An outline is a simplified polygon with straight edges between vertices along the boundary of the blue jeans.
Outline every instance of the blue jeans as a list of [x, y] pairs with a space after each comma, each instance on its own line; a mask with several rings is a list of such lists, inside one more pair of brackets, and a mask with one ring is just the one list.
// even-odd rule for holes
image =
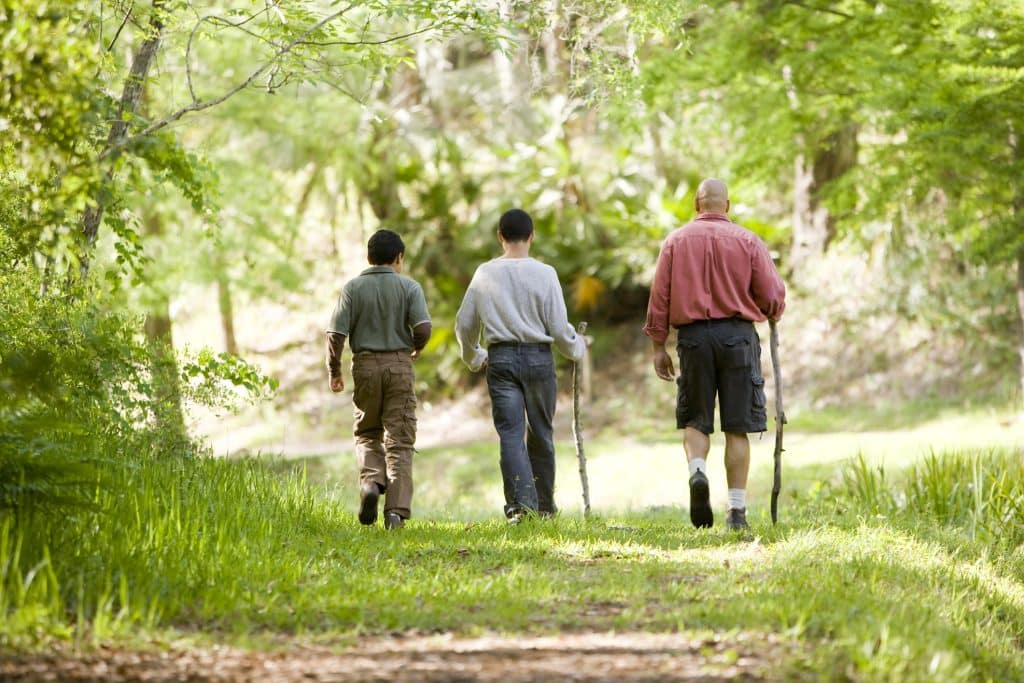
[[557, 510], [553, 499], [555, 463], [552, 425], [556, 402], [556, 381], [552, 353], [549, 344], [497, 343], [489, 346], [486, 375], [492, 406], [492, 417], [500, 442], [500, 464], [504, 485], [505, 513], [508, 517], [519, 511], [537, 511], [553, 515]]

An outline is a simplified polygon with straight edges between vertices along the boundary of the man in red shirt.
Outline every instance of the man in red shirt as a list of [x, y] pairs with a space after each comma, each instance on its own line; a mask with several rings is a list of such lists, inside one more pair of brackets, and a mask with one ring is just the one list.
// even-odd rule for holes
[[[747, 529], [745, 496], [750, 457], [747, 433], [766, 431], [766, 405], [760, 359], [760, 341], [752, 322], [780, 319], [785, 306], [785, 287], [764, 244], [753, 232], [731, 222], [726, 215], [730, 206], [726, 185], [719, 179], [705, 179], [699, 186], [695, 198], [696, 219], [671, 233], [662, 245], [651, 290], [644, 332], [653, 340], [655, 374], [667, 381], [676, 380], [678, 387], [676, 411], [677, 427], [684, 430], [684, 445], [690, 469], [690, 517], [696, 527], [712, 527], [713, 521], [706, 466], [713, 426], [716, 393], [719, 400], [721, 426], [726, 438], [725, 455], [729, 501], [726, 525], [731, 529]], [[670, 327], [677, 328], [680, 375], [676, 378], [672, 360], [665, 347]]]

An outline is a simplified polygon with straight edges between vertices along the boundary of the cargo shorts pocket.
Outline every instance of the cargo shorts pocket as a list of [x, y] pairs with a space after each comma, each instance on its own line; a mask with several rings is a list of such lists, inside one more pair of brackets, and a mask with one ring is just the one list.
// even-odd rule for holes
[[763, 376], [752, 376], [751, 421], [756, 425], [760, 425], [766, 422], [767, 417], [766, 410], [766, 396], [764, 388], [765, 382]]
[[750, 338], [743, 336], [736, 336], [725, 339], [722, 343], [723, 347], [721, 361], [722, 359], [721, 367], [725, 369], [743, 368], [751, 366]]
[[681, 429], [685, 427], [687, 422], [690, 418], [689, 411], [689, 404], [684, 379], [682, 372], [676, 379], [677, 389], [676, 416], [677, 428]]

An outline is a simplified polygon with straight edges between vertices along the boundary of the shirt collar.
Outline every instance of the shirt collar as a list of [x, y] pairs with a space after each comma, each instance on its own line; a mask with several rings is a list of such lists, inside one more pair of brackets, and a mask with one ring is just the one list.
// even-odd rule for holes
[[717, 220], [729, 222], [729, 219], [727, 215], [723, 213], [713, 212], [702, 212], [697, 215], [697, 220]]
[[378, 266], [373, 266], [361, 272], [364, 275], [368, 274], [387, 273], [395, 273], [395, 270], [391, 266], [381, 265], [376, 265]]

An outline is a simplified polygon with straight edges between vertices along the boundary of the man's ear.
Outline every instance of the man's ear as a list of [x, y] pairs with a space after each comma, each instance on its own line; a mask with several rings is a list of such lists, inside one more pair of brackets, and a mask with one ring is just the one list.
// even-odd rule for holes
[[727, 198], [726, 205], [726, 213], [728, 213], [731, 207], [731, 200], [728, 200]]

